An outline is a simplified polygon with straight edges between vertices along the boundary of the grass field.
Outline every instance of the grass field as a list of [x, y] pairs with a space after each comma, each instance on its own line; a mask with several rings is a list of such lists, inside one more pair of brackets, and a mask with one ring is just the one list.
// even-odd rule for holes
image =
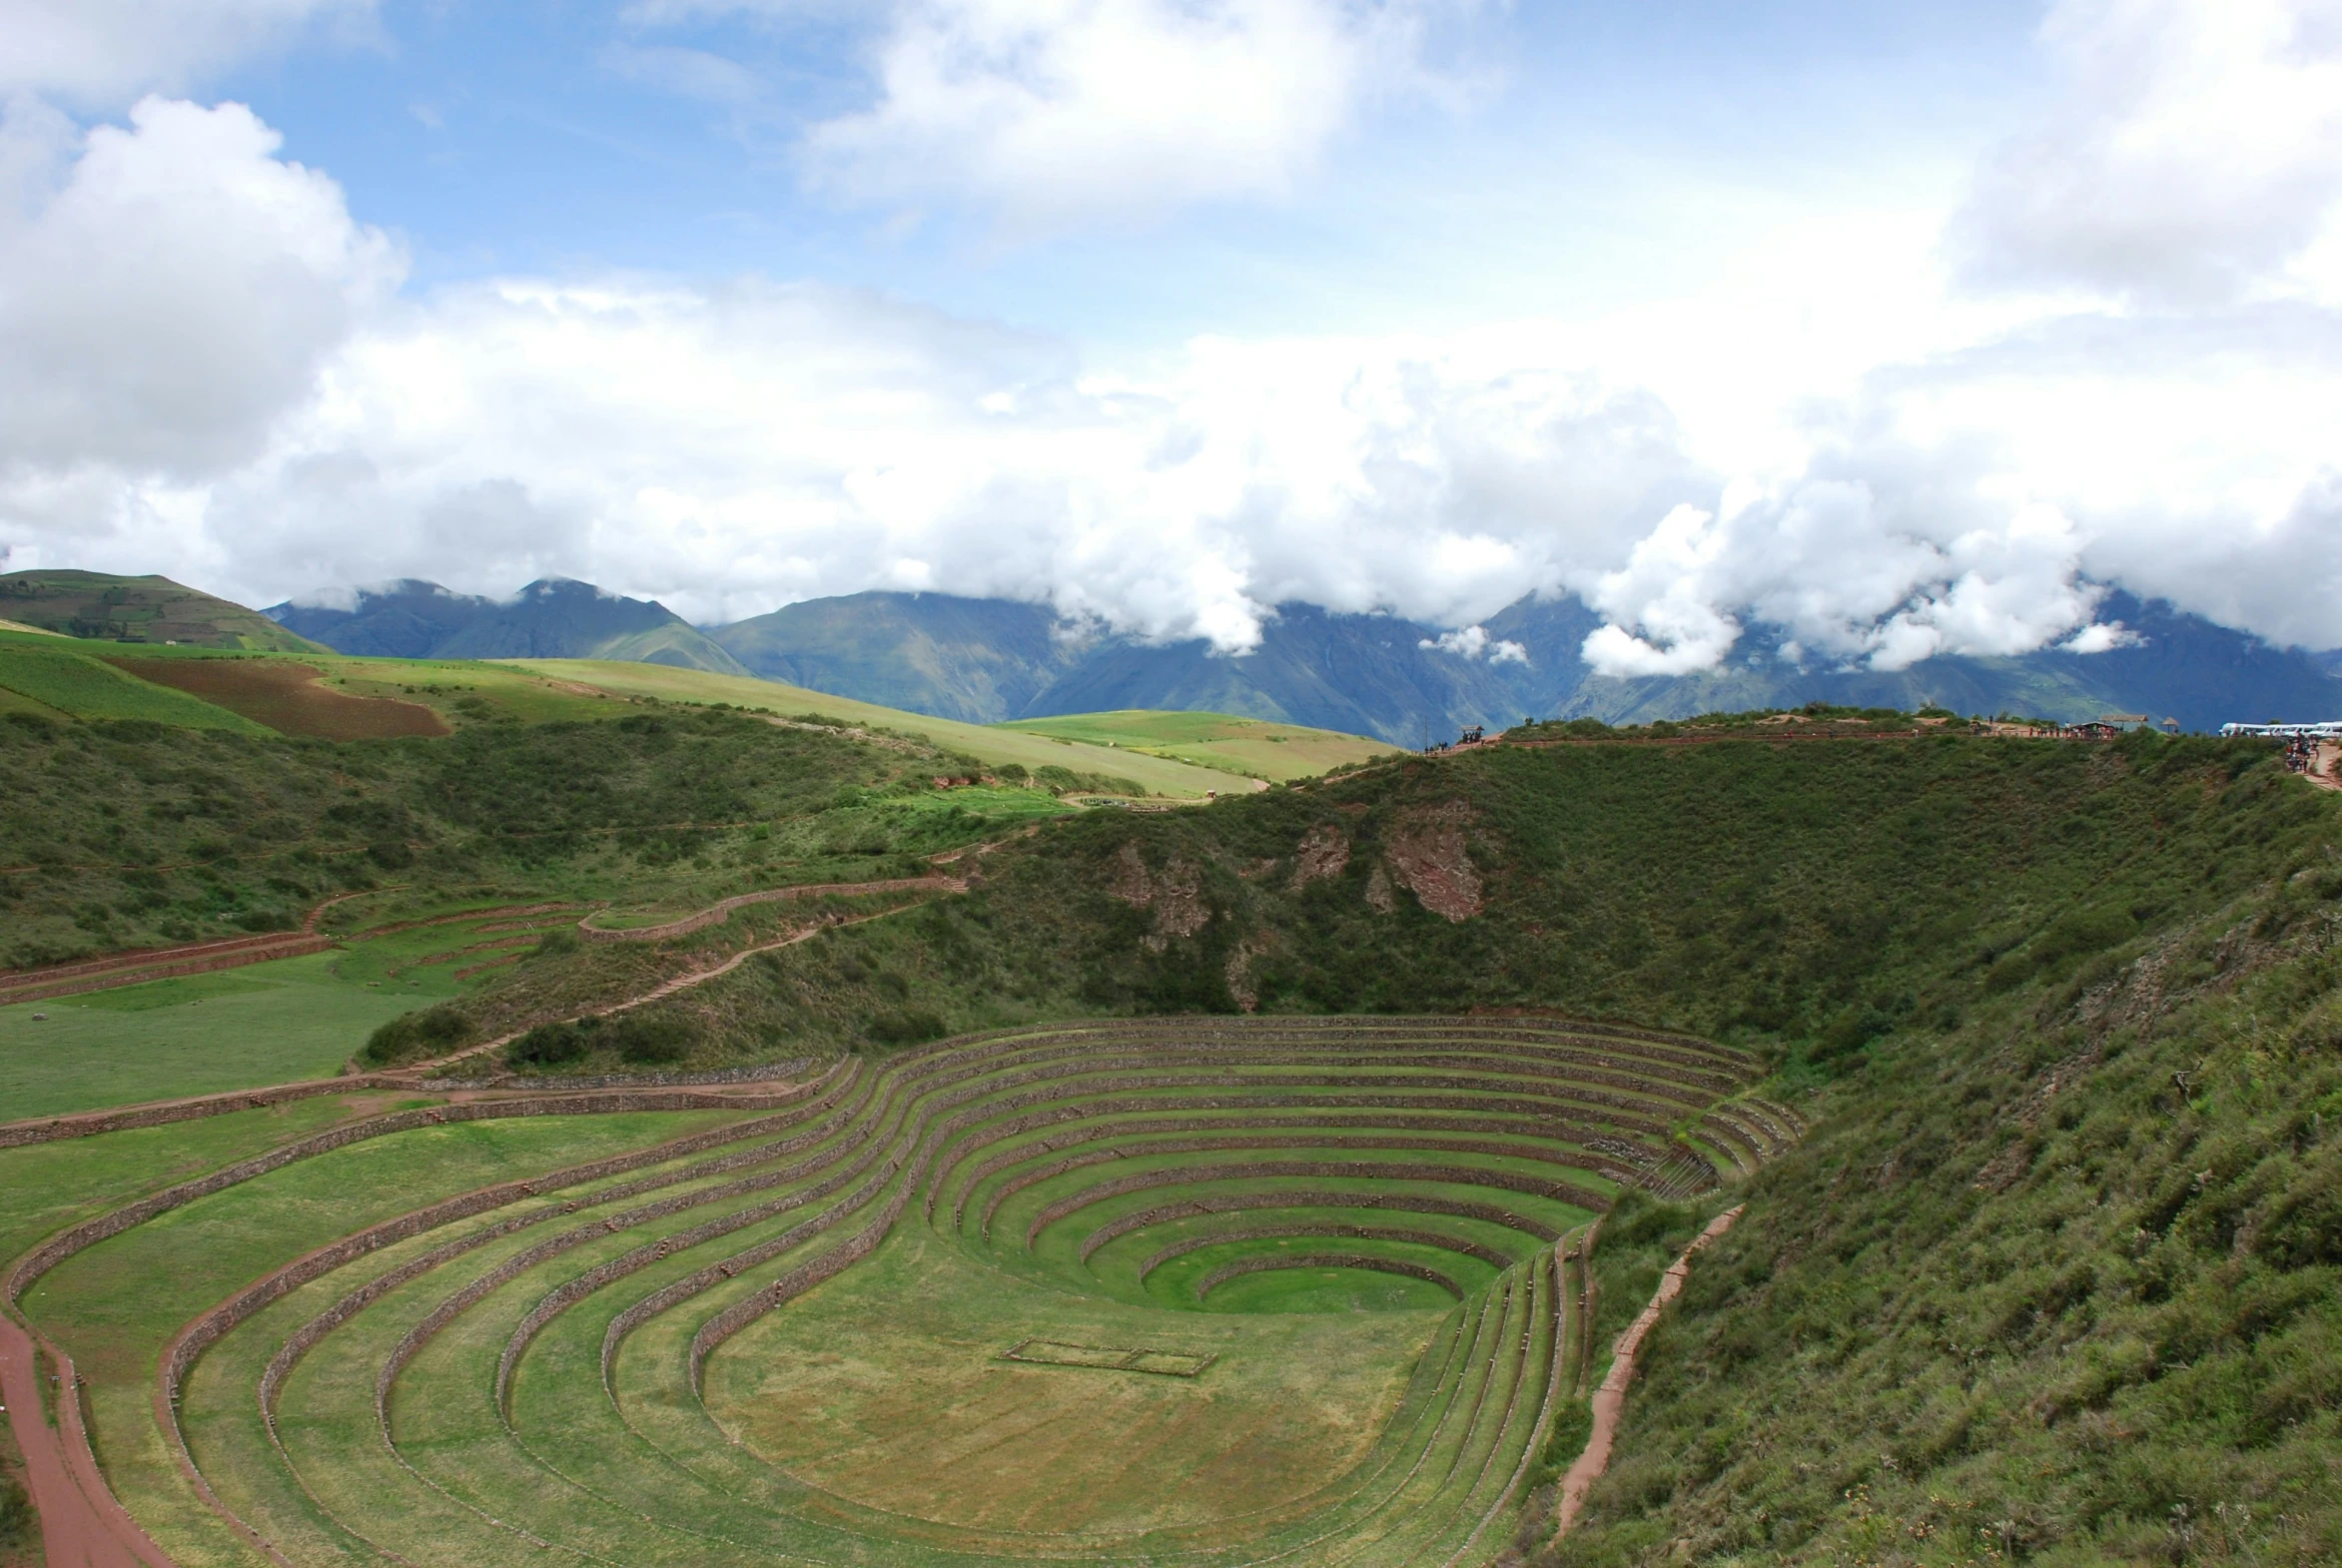
[[171, 979], [41, 1002], [0, 1007], [0, 1097], [10, 1120], [333, 1076], [377, 1027], [401, 1012], [458, 994], [454, 963], [417, 962], [457, 951], [457, 933], [442, 928], [371, 945], [361, 954], [319, 953], [208, 975]]
[[1256, 719], [1209, 713], [1127, 710], [1018, 720], [996, 728], [1172, 759], [1277, 782], [1316, 776], [1337, 767], [1395, 754], [1395, 748], [1369, 738]]
[[43, 709], [72, 718], [98, 720], [146, 720], [188, 728], [264, 733], [262, 726], [243, 716], [183, 692], [137, 678], [80, 649], [76, 644], [38, 633], [0, 632], [0, 688], [29, 700]]
[[514, 667], [619, 694], [649, 696], [673, 702], [718, 703], [763, 708], [785, 715], [813, 713], [891, 733], [921, 736], [942, 747], [967, 754], [993, 766], [1014, 763], [1033, 771], [1054, 766], [1080, 773], [1125, 777], [1151, 793], [1195, 799], [1230, 788], [1229, 775], [1212, 767], [1078, 742], [1063, 742], [998, 726], [973, 725], [895, 710], [775, 682], [655, 665], [579, 660], [513, 660]]
[[[1555, 1283], [1551, 1245], [1609, 1199], [1608, 1160], [1641, 1159], [1666, 1104], [1701, 1105], [1746, 1065], [1733, 1053], [1513, 1024], [1391, 1020], [1326, 1027], [1153, 1024], [1056, 1027], [910, 1052], [831, 1075], [825, 1092], [744, 1137], [702, 1117], [629, 1114], [414, 1128], [322, 1153], [170, 1209], [56, 1263], [25, 1294], [24, 1308], [77, 1360], [112, 1485], [184, 1565], [253, 1560], [180, 1477], [154, 1395], [162, 1346], [198, 1315], [279, 1267], [298, 1270], [222, 1331], [176, 1390], [190, 1455], [225, 1502], [301, 1563], [355, 1555], [476, 1564], [537, 1561], [546, 1549], [632, 1564], [960, 1564], [1056, 1559], [1373, 1565], [1492, 1557], [1550, 1421], [1569, 1315]], [[296, 1262], [320, 1244], [487, 1182], [532, 1178], [490, 1209], [405, 1228], [345, 1264]], [[108, 1137], [0, 1163], [0, 1171], [122, 1193]], [[546, 1184], [545, 1172], [700, 1128], [712, 1142], [693, 1155]], [[217, 1158], [298, 1124], [257, 1118], [207, 1133]], [[1607, 1156], [1554, 1134], [1556, 1113], [1608, 1132]], [[1281, 1266], [1332, 1237], [1358, 1262]], [[207, 1134], [139, 1146], [185, 1167]], [[1466, 1297], [1386, 1271], [1431, 1261]], [[1035, 1339], [1062, 1346], [1057, 1365], [1007, 1359]], [[1204, 1299], [1198, 1272], [1251, 1267]]]

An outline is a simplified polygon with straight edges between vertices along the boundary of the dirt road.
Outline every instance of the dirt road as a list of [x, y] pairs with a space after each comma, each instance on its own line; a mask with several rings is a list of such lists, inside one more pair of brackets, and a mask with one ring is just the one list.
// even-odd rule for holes
[[25, 1462], [27, 1486], [39, 1515], [47, 1568], [172, 1568], [172, 1560], [147, 1536], [116, 1501], [101, 1476], [80, 1421], [79, 1402], [63, 1384], [57, 1391], [58, 1426], [52, 1427], [44, 1418], [34, 1340], [20, 1323], [0, 1313], [0, 1392]]

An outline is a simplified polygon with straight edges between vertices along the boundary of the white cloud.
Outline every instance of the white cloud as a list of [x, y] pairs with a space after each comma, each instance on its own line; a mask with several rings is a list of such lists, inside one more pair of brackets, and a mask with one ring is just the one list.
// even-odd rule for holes
[[2068, 521], [2051, 507], [2026, 505], [1999, 522], [1937, 538], [1897, 525], [1865, 482], [1810, 478], [1780, 497], [1755, 500], [1728, 518], [1681, 506], [1633, 550], [1625, 566], [1598, 579], [1589, 598], [1610, 622], [1587, 637], [1582, 655], [1602, 673], [1616, 675], [1678, 674], [1716, 666], [1739, 640], [1745, 618], [1784, 628], [1791, 639], [1785, 651], [1828, 664], [1898, 670], [1938, 654], [2003, 655], [2030, 651], [2088, 621], [2099, 592], [2078, 580], [2081, 541]]
[[90, 107], [113, 108], [151, 91], [184, 91], [195, 79], [258, 53], [281, 48], [320, 23], [361, 34], [371, 27], [375, 0], [0, 0], [0, 98], [31, 93]]
[[101, 125], [81, 138], [53, 114], [22, 107], [0, 125], [0, 160], [13, 188], [0, 193], [0, 466], [60, 473], [88, 463], [185, 476], [204, 475], [256, 455], [275, 416], [310, 397], [318, 365], [395, 289], [402, 259], [383, 234], [354, 224], [333, 181], [275, 157], [280, 138], [238, 104], [209, 109], [151, 98], [133, 108], [128, 128]]
[[1275, 197], [1291, 189], [1369, 96], [1426, 83], [1417, 53], [1431, 12], [1455, 8], [1449, 0], [904, 0], [876, 54], [879, 102], [816, 127], [808, 140], [808, 172], [817, 186], [849, 202], [909, 211], [940, 205], [994, 215], [1006, 230], [1027, 236], [1096, 221], [1144, 217], [1198, 199]]
[[2041, 39], [2066, 74], [2066, 94], [2040, 123], [2008, 143], [1984, 164], [1952, 237], [1967, 278], [1984, 286], [2091, 291], [2155, 302], [2230, 299], [2274, 278], [2332, 224], [2342, 191], [2342, 8], [2332, 0], [2055, 0]]
[[1423, 649], [1435, 649], [1462, 657], [1468, 661], [1485, 657], [1491, 664], [1517, 662], [1525, 665], [1530, 662], [1527, 648], [1518, 641], [1491, 638], [1483, 626], [1475, 624], [1439, 634], [1436, 638], [1419, 640], [1418, 646]]

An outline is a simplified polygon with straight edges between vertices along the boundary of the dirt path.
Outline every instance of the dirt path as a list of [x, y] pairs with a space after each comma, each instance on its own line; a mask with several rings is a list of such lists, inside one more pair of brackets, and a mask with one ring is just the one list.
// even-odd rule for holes
[[[645, 992], [606, 1007], [579, 1013], [577, 1017], [608, 1017], [644, 1006], [735, 971], [751, 957], [801, 943], [826, 931], [893, 916], [925, 903], [921, 901], [850, 918], [825, 920], [795, 930], [775, 940], [743, 949], [719, 964], [674, 976]], [[526, 1030], [518, 1030], [441, 1059], [374, 1075], [403, 1087], [427, 1088], [421, 1077], [490, 1052], [518, 1039]], [[965, 885], [953, 884], [954, 891]]]
[[1744, 1210], [1745, 1204], [1720, 1213], [1665, 1272], [1651, 1301], [1615, 1342], [1613, 1360], [1604, 1381], [1592, 1396], [1593, 1426], [1586, 1447], [1564, 1475], [1553, 1540], [1557, 1541], [1574, 1525], [1592, 1485], [1606, 1469], [1641, 1344], [1666, 1307], [1683, 1290], [1693, 1256], [1732, 1227]]
[[2342, 791], [2342, 745], [2330, 740], [2320, 742], [2313, 756], [2309, 771], [2304, 775], [2312, 785], [2330, 790]]
[[851, 883], [801, 885], [732, 896], [693, 914], [658, 925], [635, 928], [612, 928], [596, 925], [589, 914], [576, 924], [581, 935], [596, 941], [654, 941], [684, 935], [724, 921], [734, 910], [759, 904], [825, 896], [850, 897], [904, 891], [966, 892], [967, 882], [938, 874], [923, 877]]
[[38, 1514], [47, 1568], [171, 1568], [172, 1560], [134, 1522], [105, 1485], [80, 1422], [79, 1401], [72, 1396], [70, 1362], [59, 1361], [69, 1382], [58, 1390], [59, 1425], [51, 1427], [44, 1417], [34, 1339], [18, 1321], [0, 1312], [0, 1388], [25, 1465], [27, 1486]]

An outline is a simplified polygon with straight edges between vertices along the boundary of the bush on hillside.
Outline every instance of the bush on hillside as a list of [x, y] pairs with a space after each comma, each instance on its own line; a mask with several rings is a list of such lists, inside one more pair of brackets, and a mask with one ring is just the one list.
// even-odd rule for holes
[[559, 1067], [574, 1064], [595, 1053], [613, 1054], [624, 1065], [652, 1067], [670, 1065], [684, 1059], [701, 1034], [690, 1022], [679, 1018], [623, 1015], [614, 1019], [591, 1017], [537, 1026], [504, 1049], [505, 1064], [520, 1069]]
[[872, 1042], [883, 1045], [904, 1045], [919, 1044], [942, 1037], [950, 1031], [942, 1018], [930, 1011], [907, 1010], [877, 1013], [867, 1022], [866, 1031]]
[[12, 1477], [0, 1476], [0, 1552], [8, 1552], [30, 1541], [34, 1532], [35, 1515], [25, 1490]]
[[375, 1030], [360, 1054], [361, 1061], [370, 1066], [384, 1067], [448, 1055], [473, 1041], [476, 1026], [451, 1004], [440, 1004], [396, 1017]]

